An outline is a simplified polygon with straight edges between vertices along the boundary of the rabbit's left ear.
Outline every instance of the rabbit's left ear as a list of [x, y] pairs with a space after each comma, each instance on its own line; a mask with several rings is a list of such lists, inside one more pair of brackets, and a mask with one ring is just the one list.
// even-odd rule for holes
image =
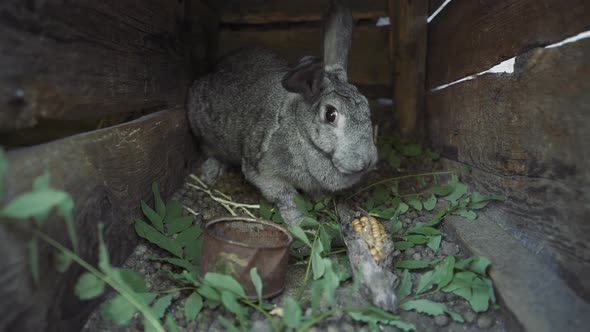
[[325, 67], [325, 71], [336, 74], [340, 80], [347, 81], [347, 71], [348, 57], [351, 46], [351, 40], [353, 24], [353, 18], [350, 10], [343, 0], [331, 0], [329, 9], [322, 19], [322, 50]]
[[311, 99], [319, 93], [320, 91], [324, 75], [324, 66], [321, 60], [313, 57], [304, 57], [297, 66], [285, 74], [282, 80], [282, 85], [287, 91], [304, 95], [307, 99]]

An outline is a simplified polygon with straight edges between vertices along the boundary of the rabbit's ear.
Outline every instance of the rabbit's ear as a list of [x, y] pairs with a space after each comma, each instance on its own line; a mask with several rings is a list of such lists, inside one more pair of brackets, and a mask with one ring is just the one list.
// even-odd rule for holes
[[331, 0], [329, 9], [322, 19], [322, 50], [325, 66], [325, 71], [336, 74], [342, 80], [347, 82], [347, 68], [349, 51], [351, 47], [351, 41], [353, 22], [353, 18], [350, 9], [343, 0]]
[[302, 94], [307, 98], [311, 98], [319, 94], [324, 74], [324, 66], [320, 59], [312, 57], [304, 57], [297, 66], [285, 74], [282, 80], [282, 84], [285, 89], [290, 92]]

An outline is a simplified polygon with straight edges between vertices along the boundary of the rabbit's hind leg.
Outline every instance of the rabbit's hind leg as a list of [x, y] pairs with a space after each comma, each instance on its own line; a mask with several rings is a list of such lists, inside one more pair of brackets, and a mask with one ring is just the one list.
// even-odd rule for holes
[[201, 165], [201, 175], [200, 177], [203, 182], [208, 185], [212, 185], [222, 176], [226, 169], [227, 165], [221, 162], [214, 157], [210, 157]]

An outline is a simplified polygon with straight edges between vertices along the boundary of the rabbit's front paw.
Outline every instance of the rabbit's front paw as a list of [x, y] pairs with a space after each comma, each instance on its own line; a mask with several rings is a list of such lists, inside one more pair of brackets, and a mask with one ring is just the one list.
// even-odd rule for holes
[[286, 224], [290, 226], [297, 226], [301, 223], [305, 216], [300, 212], [296, 206], [280, 207], [279, 205], [279, 209], [282, 217]]
[[200, 177], [203, 182], [209, 186], [214, 184], [221, 176], [225, 172], [226, 165], [214, 158], [210, 157], [205, 161], [201, 167], [201, 175]]

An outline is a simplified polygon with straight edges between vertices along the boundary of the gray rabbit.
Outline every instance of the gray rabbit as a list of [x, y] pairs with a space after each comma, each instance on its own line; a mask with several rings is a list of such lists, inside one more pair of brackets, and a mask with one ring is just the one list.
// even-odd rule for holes
[[277, 204], [284, 219], [289, 225], [298, 225], [304, 216], [297, 208], [294, 199], [298, 189], [315, 197], [324, 193], [330, 193], [351, 187], [377, 163], [377, 150], [374, 144], [368, 100], [352, 85], [347, 82], [347, 66], [353, 23], [351, 11], [339, 1], [332, 1], [322, 25], [322, 45], [323, 59], [306, 56], [293, 68], [289, 68], [285, 60], [267, 50], [256, 48], [242, 49], [223, 58], [214, 72], [195, 81], [188, 94], [187, 107], [189, 123], [208, 157], [202, 168], [203, 180], [210, 184], [220, 176], [227, 164], [240, 164], [245, 178], [259, 189], [266, 199]]

